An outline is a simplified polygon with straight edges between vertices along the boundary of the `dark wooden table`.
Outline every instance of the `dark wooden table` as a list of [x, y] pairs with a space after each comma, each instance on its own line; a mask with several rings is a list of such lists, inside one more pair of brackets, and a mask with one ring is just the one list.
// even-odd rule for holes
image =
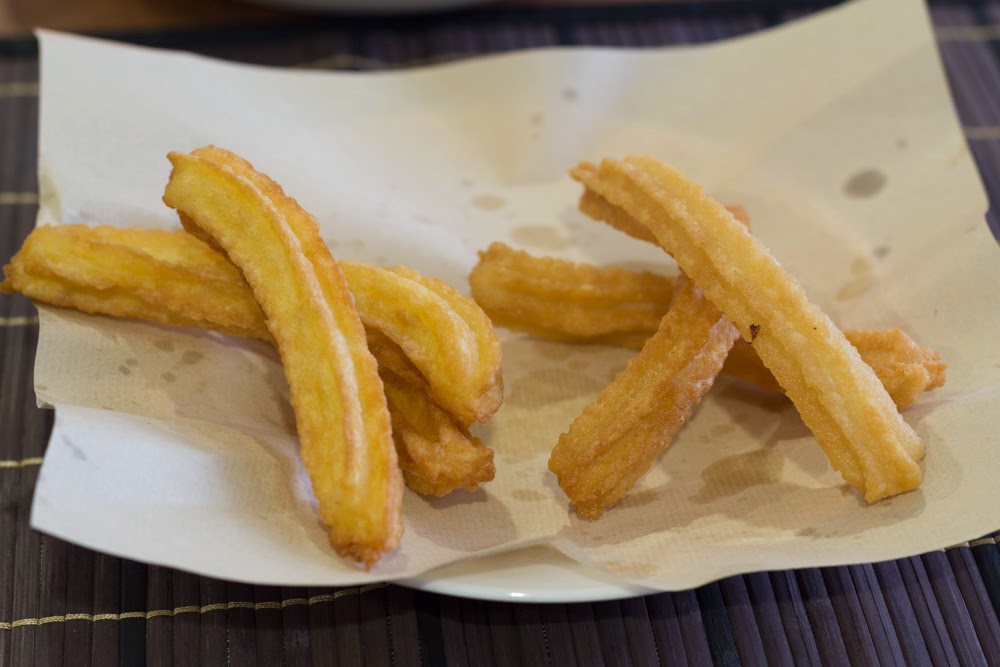
[[[24, 298], [0, 297], [0, 665], [215, 664], [604, 664], [1000, 664], [1000, 548], [995, 534], [942, 551], [886, 563], [736, 576], [693, 590], [611, 602], [539, 605], [469, 601], [385, 584], [343, 589], [278, 588], [231, 583], [102, 555], [35, 532], [28, 527], [31, 498], [52, 424], [53, 413], [35, 408], [31, 377], [38, 328], [34, 308]], [[152, 26], [136, 24], [108, 36], [255, 63], [381, 69], [478, 53], [560, 44], [649, 46], [717, 40], [762, 29], [835, 2], [722, 2], [571, 6], [495, 5], [464, 11], [408, 17], [284, 17], [273, 25], [233, 20]], [[940, 49], [969, 143], [994, 204], [1000, 200], [1000, 0], [931, 3]], [[0, 38], [0, 260], [10, 256], [33, 227], [37, 205], [36, 181], [38, 53], [30, 36]]]

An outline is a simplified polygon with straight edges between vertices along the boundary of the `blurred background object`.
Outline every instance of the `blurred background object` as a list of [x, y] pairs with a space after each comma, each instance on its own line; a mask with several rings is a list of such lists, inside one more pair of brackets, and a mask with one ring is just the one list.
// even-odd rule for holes
[[310, 13], [327, 15], [338, 12], [353, 14], [389, 14], [424, 13], [484, 5], [495, 6], [513, 6], [639, 4], [650, 0], [523, 0], [0, 0], [0, 38], [29, 35], [35, 27], [72, 32], [98, 33], [171, 29], [226, 25], [260, 25], [300, 21]]

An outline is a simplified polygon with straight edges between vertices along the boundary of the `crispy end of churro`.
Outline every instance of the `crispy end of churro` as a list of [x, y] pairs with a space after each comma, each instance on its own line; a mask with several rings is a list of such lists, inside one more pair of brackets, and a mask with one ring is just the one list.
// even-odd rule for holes
[[430, 400], [422, 389], [388, 371], [381, 371], [391, 417], [400, 467], [408, 487], [424, 495], [443, 496], [457, 489], [475, 490], [479, 484], [492, 480], [495, 472], [493, 451], [472, 435], [453, 417]]
[[[843, 330], [844, 336], [858, 351], [863, 361], [870, 366], [898, 409], [903, 410], [916, 403], [922, 393], [943, 386], [946, 380], [947, 364], [942, 361], [939, 354], [931, 348], [917, 344], [913, 339], [900, 329], [882, 330]], [[755, 384], [771, 391], [784, 392], [751, 345], [741, 340], [733, 348], [723, 367], [723, 373]]]
[[678, 279], [677, 295], [658, 330], [626, 367], [573, 422], [568, 431], [561, 436], [549, 459], [549, 468], [556, 476], [561, 487], [576, 507], [578, 516], [590, 520], [598, 518], [624, 495], [649, 468], [658, 454], [666, 448], [712, 385], [732, 344], [739, 336], [738, 332], [692, 281], [683, 276]]
[[402, 531], [401, 512], [402, 480], [391, 435], [390, 419], [376, 364], [366, 345], [364, 331], [343, 275], [320, 237], [315, 221], [305, 211], [296, 211], [293, 224], [277, 205], [288, 210], [296, 205], [272, 182], [250, 178], [206, 157], [171, 152], [173, 169], [164, 194], [164, 203], [185, 213], [201, 230], [211, 236], [243, 274], [265, 316], [282, 361], [289, 386], [305, 467], [309, 474], [333, 548], [341, 555], [351, 557], [370, 567], [386, 552], [397, 548]]
[[947, 366], [935, 350], [920, 345], [899, 328], [874, 331], [845, 331], [845, 336], [861, 353], [862, 357], [872, 368], [900, 410], [913, 404], [923, 392], [941, 387], [945, 383]]
[[[94, 314], [139, 318], [169, 325], [213, 328], [234, 335], [270, 339], [257, 306], [237, 271], [210, 249], [193, 239], [182, 244], [173, 244], [176, 234], [151, 230], [140, 230], [151, 245], [161, 248], [161, 254], [173, 258], [178, 254], [172, 246], [195, 246], [193, 253], [202, 249], [221, 260], [222, 267], [195, 263], [169, 264], [136, 247], [115, 243], [114, 228], [67, 225], [56, 227], [43, 226], [33, 230], [5, 270], [5, 287], [38, 301]], [[200, 295], [206, 290], [219, 296], [219, 304], [204, 304]]]
[[[495, 324], [534, 335], [566, 342], [600, 342], [609, 344], [642, 343], [657, 327], [672, 297], [673, 279], [647, 272], [640, 273], [617, 268], [600, 269], [596, 267], [552, 258], [538, 258], [495, 241], [481, 255], [468, 277], [473, 297]], [[641, 341], [631, 334], [637, 331], [642, 332]]]
[[649, 228], [659, 242], [675, 259], [681, 269], [704, 290], [705, 295], [735, 324], [785, 390], [836, 470], [870, 502], [917, 488], [923, 477], [918, 462], [923, 455], [923, 444], [902, 418], [876, 375], [827, 316], [809, 302], [799, 284], [787, 274], [765, 248], [730, 213], [679, 172], [651, 158], [629, 158], [625, 161], [604, 160], [598, 168], [584, 163], [572, 171], [575, 178]]
[[469, 402], [469, 410], [451, 410], [452, 414], [460, 418], [465, 426], [473, 421], [488, 422], [503, 402], [503, 385], [501, 369], [502, 355], [500, 341], [492, 321], [479, 305], [471, 298], [464, 295], [444, 281], [423, 275], [405, 266], [395, 266], [392, 271], [435, 294], [463, 320], [472, 334], [475, 347], [475, 359], [468, 364], [467, 395], [476, 399]]

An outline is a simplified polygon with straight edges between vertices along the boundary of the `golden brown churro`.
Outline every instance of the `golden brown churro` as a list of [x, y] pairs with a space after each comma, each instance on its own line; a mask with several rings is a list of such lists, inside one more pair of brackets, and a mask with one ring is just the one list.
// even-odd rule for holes
[[583, 163], [573, 170], [573, 177], [646, 226], [686, 273], [739, 329], [787, 393], [837, 471], [870, 502], [917, 488], [923, 478], [919, 462], [923, 455], [922, 442], [900, 415], [878, 378], [828, 317], [808, 301], [802, 288], [779, 265], [761, 243], [736, 221], [732, 214], [677, 171], [653, 159], [603, 160], [599, 167]]
[[497, 325], [563, 342], [591, 342], [640, 347], [657, 328], [671, 300], [674, 287], [674, 279], [647, 272], [640, 273], [616, 268], [604, 269], [552, 258], [539, 258], [497, 242], [480, 254], [479, 261], [468, 276], [473, 298]]
[[291, 220], [277, 208], [298, 207], [274, 184], [259, 178], [257, 183], [207, 158], [189, 154], [170, 153], [173, 169], [164, 194], [164, 203], [185, 213], [203, 232], [211, 236], [243, 274], [261, 308], [283, 363], [291, 394], [303, 459], [332, 545], [339, 555], [352, 557], [370, 567], [386, 552], [397, 548], [402, 531], [401, 502], [403, 484], [391, 435], [390, 419], [376, 362], [367, 348], [364, 331], [343, 275], [319, 234], [317, 222], [303, 211]]
[[656, 332], [626, 367], [573, 422], [552, 451], [548, 466], [582, 518], [595, 519], [622, 497], [649, 468], [656, 456], [665, 449], [713, 383], [732, 344], [738, 337], [738, 332], [692, 281], [681, 275], [676, 297]]

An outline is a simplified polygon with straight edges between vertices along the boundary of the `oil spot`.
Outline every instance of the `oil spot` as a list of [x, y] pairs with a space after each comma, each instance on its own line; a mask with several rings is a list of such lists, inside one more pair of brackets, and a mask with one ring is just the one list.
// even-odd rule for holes
[[473, 187], [475, 183], [472, 179], [468, 178], [463, 178], [460, 182], [461, 187], [465, 188], [469, 188]]
[[735, 425], [728, 423], [720, 423], [712, 426], [709, 430], [709, 435], [712, 440], [719, 439], [732, 434], [735, 430]]
[[873, 249], [873, 255], [878, 259], [882, 259], [886, 257], [891, 251], [891, 247], [887, 245], [879, 245]]
[[503, 208], [506, 204], [506, 199], [498, 195], [486, 194], [476, 196], [472, 200], [472, 204], [479, 209], [486, 211], [494, 211]]
[[530, 119], [530, 123], [534, 126], [541, 126], [544, 122], [544, 114], [541, 112], [537, 112], [532, 115]]
[[382, 265], [388, 265], [390, 262], [389, 258], [383, 255], [379, 255], [374, 258], [375, 263]]
[[901, 137], [896, 140], [896, 148], [900, 150], [906, 150], [909, 146], [909, 141], [905, 137]]
[[539, 351], [542, 357], [555, 361], [565, 361], [573, 354], [573, 350], [567, 346], [563, 346], [556, 344], [550, 344], [539, 347]]
[[844, 183], [843, 192], [848, 196], [856, 198], [866, 198], [874, 196], [883, 189], [886, 184], [887, 180], [886, 176], [880, 171], [873, 169], [865, 169], [854, 174]]
[[863, 275], [871, 272], [872, 266], [866, 257], [858, 256], [851, 261], [850, 268], [851, 275], [858, 276]]
[[199, 362], [205, 357], [203, 353], [192, 350], [184, 352], [181, 358], [181, 363], [185, 365], [192, 365]]
[[580, 371], [586, 369], [588, 366], [587, 362], [580, 359], [575, 359], [568, 362], [568, 367], [573, 370]]
[[42, 391], [46, 391], [48, 390], [48, 386], [43, 384], [38, 384], [36, 387], [37, 390]]
[[172, 383], [176, 381], [177, 377], [173, 372], [166, 372], [161, 375], [161, 377], [164, 381], [168, 383]]
[[530, 139], [537, 141], [537, 140], [541, 138], [540, 132], [534, 131], [530, 134]]
[[517, 489], [512, 492], [512, 497], [516, 500], [523, 502], [535, 502], [545, 500], [546, 496], [542, 493], [536, 490], [526, 489]]
[[797, 531], [796, 535], [800, 537], [812, 538], [816, 538], [820, 537], [819, 532], [814, 528], [810, 527], [806, 527]]
[[701, 475], [703, 485], [695, 495], [689, 499], [693, 502], [702, 504], [738, 494], [752, 487], [775, 484], [781, 480], [784, 463], [784, 458], [772, 449], [762, 449], [726, 457], [710, 465]]
[[562, 92], [562, 97], [564, 101], [568, 102], [572, 102], [578, 99], [578, 92], [572, 87], [566, 87]]
[[131, 366], [137, 366], [138, 364], [138, 360], [133, 358], [127, 358], [125, 361], [126, 365]]
[[119, 373], [128, 376], [132, 374], [132, 370], [128, 366], [122, 365], [121, 364], [118, 368]]
[[172, 352], [175, 348], [174, 343], [169, 340], [159, 340], [154, 343], [154, 347], [162, 351], [168, 352]]
[[520, 379], [513, 382], [508, 392], [506, 403], [511, 405], [532, 408], [575, 398], [584, 395], [597, 393], [606, 384], [599, 380], [583, 374], [557, 368], [549, 368], [532, 372]]
[[875, 283], [875, 278], [872, 269], [871, 263], [865, 257], [857, 257], [852, 262], [850, 266], [850, 272], [853, 278], [842, 285], [838, 290], [835, 296], [838, 300], [847, 300], [858, 296], [869, 290]]
[[365, 247], [365, 242], [361, 239], [353, 239], [346, 242], [346, 246], [353, 249], [360, 249]]
[[867, 276], [847, 282], [839, 288], [835, 296], [839, 300], [848, 300], [856, 297], [868, 291], [874, 285], [874, 280], [871, 276]]
[[561, 231], [545, 225], [523, 225], [512, 230], [510, 234], [511, 240], [518, 244], [544, 250], [559, 250], [567, 247], [572, 243]]

